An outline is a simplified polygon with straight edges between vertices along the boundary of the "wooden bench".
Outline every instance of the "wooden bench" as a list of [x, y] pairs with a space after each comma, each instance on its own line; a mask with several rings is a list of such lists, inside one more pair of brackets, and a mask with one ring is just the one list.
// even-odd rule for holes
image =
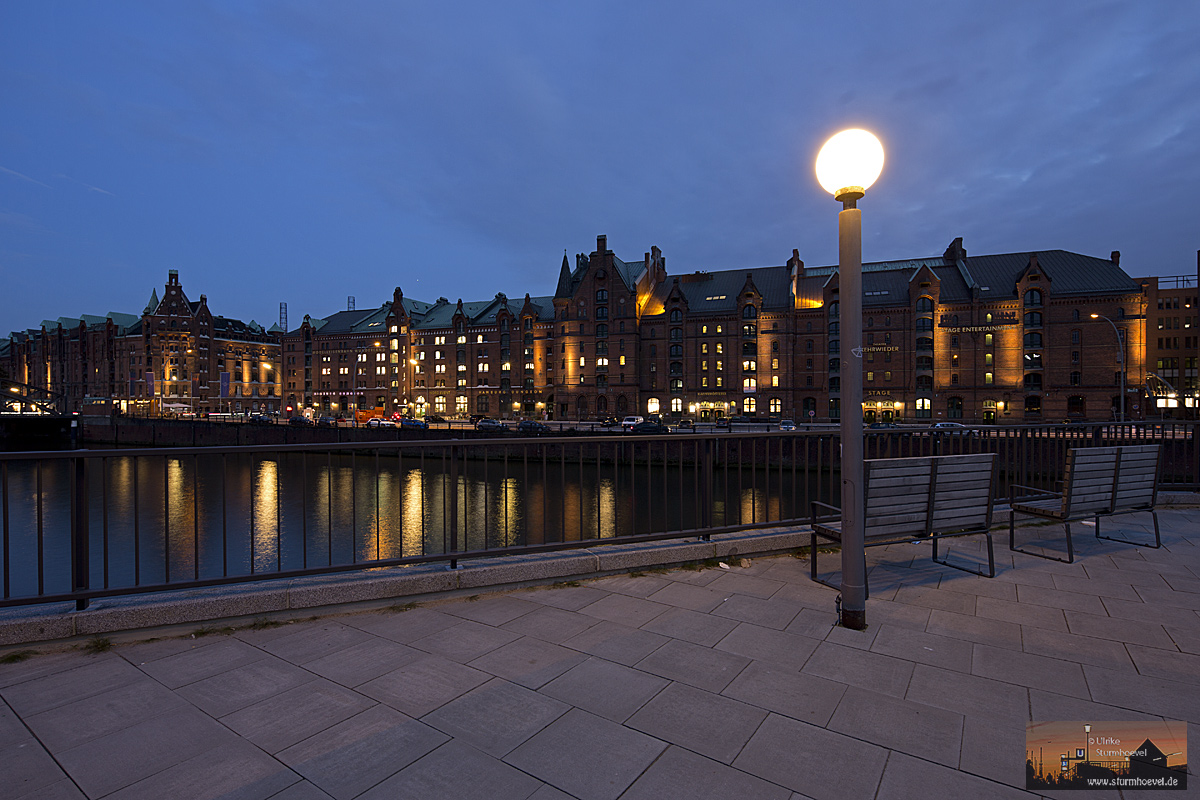
[[[933, 561], [976, 574], [995, 577], [995, 566], [990, 528], [992, 521], [995, 453], [864, 460], [865, 496], [864, 543], [866, 547], [908, 542], [926, 538], [931, 539]], [[938, 557], [938, 545], [941, 537], [985, 534], [987, 538], [988, 572], [950, 563]], [[811, 576], [813, 580], [838, 588], [817, 576], [817, 536], [841, 543], [841, 520], [821, 519], [819, 509], [826, 509], [839, 514], [841, 509], [814, 501], [811, 541]]]
[[[1156, 507], [1160, 444], [1081, 448], [1068, 449], [1062, 491], [1054, 492], [1018, 485], [1010, 486], [1010, 550], [1068, 563], [1075, 561], [1071, 532], [1071, 522], [1093, 518], [1098, 538], [1157, 549], [1161, 543]], [[1062, 522], [1066, 536], [1067, 559], [1015, 547], [1015, 518], [1018, 513]], [[1143, 511], [1151, 512], [1154, 528], [1154, 543], [1104, 536], [1100, 533], [1100, 518]]]

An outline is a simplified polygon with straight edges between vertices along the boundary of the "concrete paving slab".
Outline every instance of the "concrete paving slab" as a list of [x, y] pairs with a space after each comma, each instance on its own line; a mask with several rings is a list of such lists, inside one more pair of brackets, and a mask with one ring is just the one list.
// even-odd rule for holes
[[615, 722], [623, 722], [671, 682], [666, 679], [600, 658], [592, 657], [542, 687], [539, 692]]
[[926, 633], [883, 623], [876, 625], [875, 637], [870, 647], [871, 651], [917, 663], [921, 663], [961, 672], [970, 672], [972, 659], [972, 644], [958, 639]]
[[670, 746], [622, 796], [620, 800], [728, 800], [732, 798], [752, 798], [756, 800], [790, 800], [794, 795], [789, 790], [685, 749]]
[[86, 796], [68, 779], [63, 779], [44, 786], [40, 786], [28, 793], [22, 793], [12, 796], [11, 800], [86, 800]]
[[735, 594], [764, 599], [770, 598], [785, 585], [784, 581], [743, 574], [739, 571], [731, 571], [725, 572], [706, 587], [712, 590], [726, 594]]
[[319, 789], [308, 781], [303, 780], [293, 784], [282, 791], [271, 797], [271, 800], [334, 800], [331, 796]]
[[940, 589], [937, 584], [929, 585], [911, 585], [907, 583], [899, 587], [893, 599], [898, 603], [935, 609], [965, 615], [974, 615], [976, 607], [977, 595]]
[[[984, 597], [979, 597], [976, 607], [976, 617], [1005, 621], [1018, 624], [1024, 627], [1034, 627], [1052, 631], [1067, 632], [1067, 627], [1064, 612], [1061, 608], [1037, 605], [1026, 602], [1016, 602]], [[1090, 597], [1089, 599], [1099, 604], [1098, 598]], [[1054, 591], [1034, 587], [1042, 591]]]
[[1105, 639], [1027, 627], [1024, 631], [1024, 648], [1026, 652], [1057, 659], [1096, 665], [1112, 669], [1134, 671], [1134, 665], [1124, 644]]
[[1007, 725], [1022, 724], [1029, 719], [1029, 690], [1021, 686], [926, 665], [916, 665], [905, 699], [958, 713], [964, 716], [977, 716]]
[[439, 631], [409, 643], [412, 647], [465, 664], [491, 651], [520, 638], [519, 634], [470, 621], [460, 621], [457, 625]]
[[964, 716], [957, 713], [851, 686], [847, 689], [827, 726], [830, 730], [957, 769], [958, 764]]
[[214, 717], [220, 717], [251, 705], [300, 685], [318, 679], [312, 673], [271, 656], [178, 688], [177, 692], [195, 706]]
[[972, 674], [996, 680], [1057, 693], [1087, 698], [1088, 692], [1082, 669], [1078, 663], [999, 648], [976, 644], [974, 650]]
[[531, 637], [522, 637], [468, 663], [471, 667], [508, 680], [531, 689], [536, 689], [585, 660], [586, 656], [578, 651], [550, 643]]
[[319, 625], [306, 627], [287, 636], [270, 641], [260, 645], [261, 649], [296, 665], [302, 665], [328, 655], [369, 640], [373, 638], [370, 634], [335, 620], [329, 620]]
[[904, 697], [913, 671], [913, 664], [902, 659], [827, 642], [822, 642], [802, 669], [803, 674], [818, 676], [836, 682], [860, 687], [897, 697]]
[[356, 615], [345, 618], [345, 623], [375, 635], [406, 644], [462, 623], [461, 619], [432, 609], [424, 608], [412, 608], [401, 611]]
[[952, 613], [935, 609], [931, 611], [926, 632], [933, 634], [1001, 647], [1020, 651], [1022, 644], [1020, 624], [982, 617]]
[[580, 613], [605, 620], [635, 627], [640, 627], [655, 617], [669, 610], [671, 606], [638, 598], [615, 594], [610, 594], [589, 605], [579, 609]]
[[730, 764], [766, 717], [768, 712], [754, 706], [726, 697], [674, 682], [657, 695], [625, 722], [627, 726], [725, 764]]
[[388, 639], [372, 637], [367, 640], [306, 663], [303, 667], [308, 671], [347, 687], [353, 688], [413, 661], [428, 656], [424, 652]]
[[665, 636], [711, 647], [721, 640], [737, 626], [737, 622], [682, 608], [673, 608], [642, 626], [643, 630], [659, 633]]
[[551, 643], [559, 644], [597, 624], [598, 619], [586, 615], [549, 606], [538, 604], [535, 609], [500, 626], [505, 630], [522, 635], [535, 637]]
[[632, 597], [645, 598], [676, 583], [660, 575], [632, 574], [625, 574], [605, 577], [589, 582], [590, 587], [610, 593], [625, 595]]
[[342, 800], [356, 797], [449, 741], [450, 736], [384, 705], [377, 705], [275, 754], [276, 758], [302, 777], [323, 795]]
[[17, 714], [24, 716], [37, 714], [124, 686], [145, 679], [141, 672], [114, 654], [107, 657], [90, 660], [75, 668], [60, 670], [0, 689], [0, 695]]
[[358, 687], [358, 691], [415, 718], [422, 716], [491, 679], [490, 675], [452, 661], [435, 656], [428, 656], [408, 663]]
[[399, 798], [453, 798], [457, 800], [526, 800], [542, 785], [538, 780], [461, 742], [450, 741], [359, 796], [363, 800], [395, 800]]
[[421, 721], [496, 758], [501, 758], [544, 728], [567, 711], [571, 706], [497, 677], [424, 716]]
[[480, 596], [476, 601], [442, 603], [437, 607], [440, 612], [495, 627], [499, 627], [539, 608], [539, 604], [514, 595], [497, 595], [495, 596]]
[[781, 630], [785, 630], [801, 610], [792, 600], [771, 598], [765, 599], [745, 594], [735, 594], [713, 609], [712, 614], [743, 622], [748, 622], [765, 627]]
[[742, 622], [716, 644], [716, 649], [747, 657], [754, 660], [767, 662], [792, 671], [799, 671], [817, 647], [819, 640], [804, 636]]
[[734, 762], [733, 767], [818, 800], [840, 800], [875, 796], [889, 751], [881, 747], [795, 720], [772, 714], [763, 723]]
[[40, 713], [26, 716], [25, 721], [29, 728], [45, 746], [56, 752], [74, 747], [92, 739], [109, 734], [138, 723], [170, 712], [186, 704], [185, 700], [158, 683], [147, 677], [65, 705], [58, 706]]
[[344, 687], [323, 679], [316, 680], [281, 693], [222, 717], [220, 721], [240, 736], [268, 753], [275, 753], [341, 722], [375, 705], [375, 701]]
[[28, 736], [24, 739], [0, 746], [0, 770], [6, 790], [16, 797], [29, 797], [51, 786], [62, 782], [66, 776], [45, 748], [33, 738]]
[[564, 646], [625, 665], [632, 666], [670, 640], [668, 637], [613, 622], [602, 621], [583, 632], [563, 642]]
[[955, 797], [982, 800], [1006, 800], [1031, 797], [1028, 792], [987, 779], [974, 776], [924, 760], [897, 753], [890, 756], [875, 800], [924, 800], [931, 797]]
[[1089, 577], [1083, 578], [1072, 576], [1053, 576], [1054, 587], [1060, 591], [1075, 592], [1086, 596], [1103, 597], [1110, 597], [1134, 602], [1142, 600], [1131, 584], [1116, 583], [1091, 577], [1089, 569]]
[[160, 800], [164, 798], [186, 798], [198, 800], [267, 800], [300, 780], [297, 774], [244, 740], [234, 739], [146, 777], [108, 796], [114, 800]]
[[638, 669], [675, 681], [679, 681], [692, 686], [714, 692], [721, 692], [751, 660], [735, 654], [719, 651], [682, 641], [672, 639], [636, 664]]
[[1087, 614], [1080, 612], [1065, 612], [1069, 632], [1074, 634], [1102, 639], [1123, 644], [1139, 644], [1167, 649], [1174, 649], [1173, 640], [1164, 627], [1152, 618], [1140, 620], [1134, 620]]
[[847, 689], [846, 684], [781, 668], [765, 662], [754, 661], [747, 666], [722, 693], [726, 696], [793, 719], [823, 727], [827, 725]]
[[728, 593], [717, 591], [707, 587], [674, 581], [664, 581], [664, 586], [646, 597], [650, 600], [683, 609], [688, 609], [699, 612], [709, 612], [727, 600]]
[[667, 747], [664, 742], [579, 709], [572, 709], [505, 758], [507, 763], [582, 800], [616, 800]]
[[[202, 645], [195, 646], [139, 665], [142, 671], [169, 688], [178, 688], [262, 660], [267, 657], [263, 651], [233, 637], [219, 636]], [[135, 664], [139, 664], [136, 652], [126, 653], [122, 648], [118, 652]]]
[[548, 587], [539, 587], [522, 592], [519, 596], [523, 599], [558, 608], [571, 611], [576, 611], [601, 599], [611, 593], [588, 586], [561, 586], [556, 585]]

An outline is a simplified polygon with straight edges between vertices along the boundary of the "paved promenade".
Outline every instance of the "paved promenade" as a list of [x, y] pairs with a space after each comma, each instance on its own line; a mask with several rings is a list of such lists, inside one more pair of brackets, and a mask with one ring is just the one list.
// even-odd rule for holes
[[[787, 556], [755, 559], [747, 566], [650, 572], [361, 613], [114, 645], [102, 653], [42, 647], [23, 661], [0, 664], [0, 794], [7, 798], [255, 799], [600, 800], [999, 798], [1023, 796], [1027, 720], [1181, 719], [1200, 723], [1200, 508], [1163, 510], [1164, 549], [1156, 551], [1095, 540], [1079, 525], [1077, 564], [1067, 565], [1008, 552], [1006, 536], [997, 536], [998, 577], [990, 580], [931, 564], [927, 543], [872, 548], [867, 632], [834, 627], [834, 591], [809, 581], [807, 561]], [[1149, 515], [1125, 517], [1125, 527], [1146, 535]], [[979, 541], [957, 540], [953, 552], [978, 556]], [[1062, 530], [1040, 526], [1020, 533], [1025, 541]], [[1062, 795], [1119, 797], [1113, 792]]]

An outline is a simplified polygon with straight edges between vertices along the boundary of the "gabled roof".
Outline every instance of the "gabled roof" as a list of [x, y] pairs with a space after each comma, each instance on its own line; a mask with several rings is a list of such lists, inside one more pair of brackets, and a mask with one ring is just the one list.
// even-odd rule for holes
[[[791, 308], [791, 279], [789, 267], [758, 267], [747, 270], [731, 270], [700, 273], [679, 276], [679, 288], [686, 299], [690, 313], [709, 313], [726, 314], [735, 312], [738, 306], [738, 297], [746, 283], [748, 273], [763, 298], [763, 308], [770, 310]], [[660, 306], [665, 303], [674, 285], [674, 280], [669, 279], [655, 287], [653, 298]]]
[[645, 271], [645, 262], [624, 262], [613, 254], [613, 264], [615, 270], [624, 282], [630, 291], [636, 290], [637, 282]]
[[[519, 317], [525, 303], [524, 297], [516, 298], [505, 296], [502, 301], [499, 296], [488, 301], [462, 302], [463, 313], [468, 317], [468, 326], [493, 325], [500, 310], [505, 307], [515, 317]], [[458, 307], [457, 304], [439, 303], [430, 310], [420, 321], [413, 324], [414, 330], [450, 328]], [[538, 311], [537, 320], [542, 321], [552, 321], [554, 317], [553, 296], [530, 297], [530, 305]]]
[[[1124, 293], [1140, 291], [1140, 286], [1110, 259], [1093, 257], [1061, 250], [1036, 251], [1040, 269], [1049, 281], [1050, 290], [1053, 295]], [[1028, 265], [1032, 252], [968, 257], [967, 267], [980, 285], [980, 297], [986, 299], [1001, 299], [1014, 296], [1016, 278]]]

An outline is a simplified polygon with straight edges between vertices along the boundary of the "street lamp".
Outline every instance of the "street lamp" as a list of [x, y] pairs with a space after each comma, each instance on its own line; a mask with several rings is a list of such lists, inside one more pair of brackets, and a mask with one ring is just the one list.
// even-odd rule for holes
[[[875, 135], [860, 129], [849, 129], [836, 134], [825, 143], [816, 158], [816, 175], [821, 186], [844, 204], [839, 216], [839, 276], [842, 328], [841, 332], [842, 352], [854, 359], [861, 358], [862, 334], [862, 294], [861, 213], [855, 205], [881, 173], [884, 160], [883, 148]], [[866, 629], [866, 575], [864, 549], [864, 516], [865, 511], [863, 421], [862, 411], [863, 381], [861, 362], [853, 361], [853, 368], [842, 368], [842, 410], [840, 424], [842, 451], [841, 508], [842, 512], [841, 583], [841, 625], [856, 630]]]
[[1124, 352], [1124, 341], [1114, 322], [1106, 316], [1097, 313], [1093, 313], [1089, 316], [1093, 319], [1103, 319], [1107, 321], [1113, 329], [1117, 340], [1120, 370], [1120, 422], [1124, 422], [1126, 417], [1125, 411], [1126, 397], [1126, 372]]

